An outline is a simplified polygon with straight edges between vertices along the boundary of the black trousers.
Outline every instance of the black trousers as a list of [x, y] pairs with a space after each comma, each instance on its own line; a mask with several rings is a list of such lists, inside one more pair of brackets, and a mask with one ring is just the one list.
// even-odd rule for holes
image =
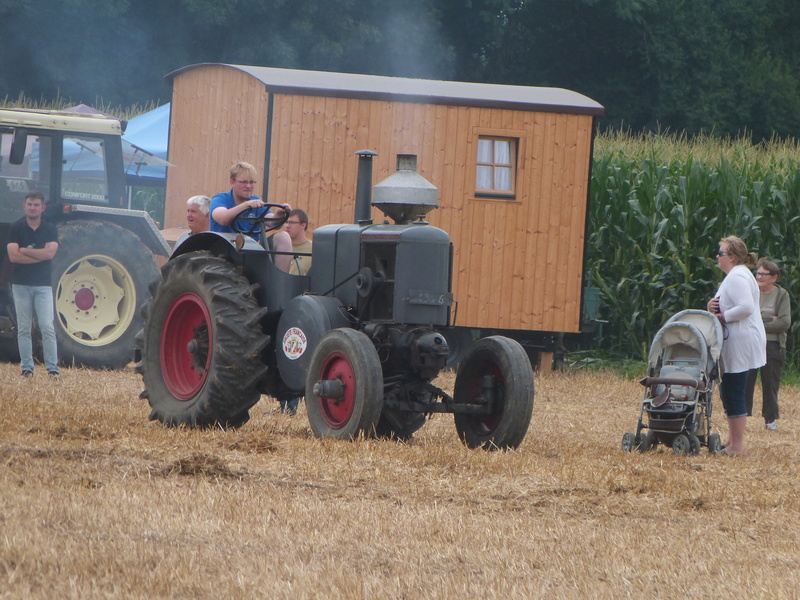
[[761, 372], [762, 394], [763, 398], [762, 405], [762, 415], [766, 422], [776, 421], [779, 417], [778, 394], [786, 352], [781, 349], [777, 341], [768, 341], [766, 348], [767, 361], [765, 366], [760, 369], [753, 369], [749, 371], [746, 393], [746, 406], [748, 415], [752, 417], [753, 399], [757, 374]]

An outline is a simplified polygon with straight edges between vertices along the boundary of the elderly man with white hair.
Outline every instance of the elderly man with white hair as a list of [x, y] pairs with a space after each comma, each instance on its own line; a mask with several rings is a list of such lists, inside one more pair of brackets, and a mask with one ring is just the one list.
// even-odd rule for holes
[[190, 231], [190, 235], [206, 231], [209, 229], [209, 209], [211, 201], [209, 197], [202, 195], [197, 195], [187, 199], [187, 211], [186, 220]]

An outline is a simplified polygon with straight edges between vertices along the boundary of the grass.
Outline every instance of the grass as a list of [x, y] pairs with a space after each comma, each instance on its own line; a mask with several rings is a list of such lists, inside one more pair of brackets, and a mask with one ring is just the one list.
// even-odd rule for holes
[[[780, 431], [767, 433], [757, 418], [750, 423], [747, 455], [735, 458], [709, 456], [677, 457], [662, 449], [646, 454], [624, 454], [619, 448], [623, 432], [634, 428], [642, 393], [637, 383], [607, 371], [539, 375], [531, 430], [519, 450], [508, 452], [469, 451], [457, 440], [451, 415], [436, 415], [407, 445], [385, 440], [321, 441], [311, 435], [303, 407], [295, 419], [271, 412], [275, 404], [266, 398], [252, 410], [252, 420], [238, 431], [171, 430], [147, 421], [148, 407], [138, 396], [142, 384], [132, 372], [92, 372], [66, 368], [59, 382], [51, 382], [38, 371], [32, 381], [19, 380], [17, 365], [0, 365], [0, 598], [546, 598], [550, 599], [644, 597], [738, 597], [755, 598], [797, 597], [800, 497], [797, 387], [782, 389]], [[453, 387], [450, 374], [441, 383]], [[721, 418], [714, 423], [725, 434]]]
[[[38, 99], [30, 98], [21, 93], [17, 98], [6, 96], [0, 101], [0, 108], [14, 108], [40, 110], [62, 110], [80, 103], [58, 96], [54, 99]], [[127, 120], [144, 113], [151, 111], [160, 105], [155, 101], [148, 102], [143, 105], [137, 104], [129, 106], [114, 106], [107, 103], [101, 98], [95, 98], [94, 103], [90, 104], [93, 108], [119, 119]]]

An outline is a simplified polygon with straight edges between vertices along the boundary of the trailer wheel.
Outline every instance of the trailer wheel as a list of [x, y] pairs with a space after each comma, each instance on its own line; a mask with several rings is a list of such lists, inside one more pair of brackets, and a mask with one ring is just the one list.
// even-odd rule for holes
[[472, 330], [458, 327], [449, 329], [443, 332], [449, 348], [449, 353], [446, 362], [446, 367], [456, 371], [460, 363], [466, 355], [474, 342], [473, 337]]
[[244, 277], [236, 273], [229, 261], [200, 252], [183, 255], [167, 263], [162, 270], [162, 279], [152, 286], [153, 297], [144, 307], [145, 327], [141, 336], [142, 348], [141, 370], [146, 389], [141, 396], [148, 398], [152, 411], [150, 419], [160, 421], [169, 426], [207, 427], [211, 426], [238, 427], [249, 420], [248, 409], [261, 398], [257, 387], [268, 369], [261, 359], [261, 352], [270, 340], [262, 331], [260, 320], [267, 310], [258, 306], [250, 284]]
[[374, 435], [383, 405], [383, 376], [377, 351], [369, 338], [359, 331], [347, 328], [331, 330], [322, 337], [313, 354], [306, 383], [306, 405], [310, 425], [315, 435], [322, 438], [352, 439], [362, 435], [369, 436]]
[[426, 422], [426, 416], [424, 413], [403, 411], [384, 409], [381, 415], [376, 428], [376, 432], [378, 436], [403, 441], [409, 440], [415, 432], [421, 428]]
[[455, 425], [460, 438], [471, 448], [499, 449], [516, 448], [525, 437], [531, 418], [534, 400], [534, 380], [530, 362], [523, 348], [518, 342], [502, 336], [493, 336], [478, 340], [461, 363], [455, 382], [454, 398], [457, 403], [477, 403], [479, 397], [485, 394], [484, 386], [487, 381], [494, 387], [495, 403], [491, 414], [485, 415], [455, 414]]
[[115, 224], [105, 222], [73, 221], [59, 226], [59, 247], [52, 264], [55, 311], [55, 328], [61, 362], [95, 368], [121, 369], [133, 359], [134, 337], [143, 324], [138, 310], [149, 294], [147, 285], [159, 276], [151, 252], [135, 235]]

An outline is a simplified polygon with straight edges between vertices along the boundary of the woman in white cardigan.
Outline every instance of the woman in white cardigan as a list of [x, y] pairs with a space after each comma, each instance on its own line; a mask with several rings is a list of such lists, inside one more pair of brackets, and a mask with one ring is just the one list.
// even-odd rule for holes
[[760, 368], [766, 364], [766, 335], [760, 314], [759, 301], [760, 292], [754, 276], [748, 267], [756, 265], [756, 255], [748, 252], [745, 243], [738, 237], [730, 236], [720, 240], [717, 262], [720, 269], [726, 274], [715, 296], [708, 302], [708, 310], [718, 316], [726, 331], [721, 356], [722, 379], [720, 387], [720, 394], [726, 414], [729, 427], [729, 440], [724, 445], [724, 452], [732, 456], [744, 452], [744, 436], [747, 418], [745, 395], [749, 369]]

